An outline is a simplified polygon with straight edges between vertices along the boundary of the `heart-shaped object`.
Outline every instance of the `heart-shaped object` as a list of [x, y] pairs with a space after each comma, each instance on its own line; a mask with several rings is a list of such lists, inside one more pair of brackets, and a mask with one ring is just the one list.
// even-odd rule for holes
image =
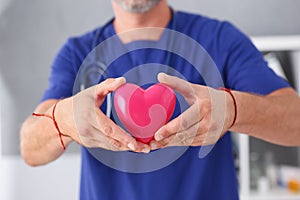
[[115, 91], [114, 96], [114, 106], [117, 114], [120, 120], [123, 124], [133, 136], [135, 136], [138, 141], [148, 144], [154, 137], [155, 132], [161, 127], [168, 122], [174, 111], [176, 102], [176, 97], [174, 91], [166, 85], [159, 83], [152, 86], [145, 90], [135, 84], [127, 83], [122, 86]]

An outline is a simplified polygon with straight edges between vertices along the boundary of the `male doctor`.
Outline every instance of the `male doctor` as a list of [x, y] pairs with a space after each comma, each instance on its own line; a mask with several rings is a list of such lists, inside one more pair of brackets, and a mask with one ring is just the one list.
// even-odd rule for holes
[[[33, 115], [28, 117], [21, 128], [21, 151], [25, 162], [32, 166], [44, 165], [60, 157], [69, 144], [74, 141], [82, 145], [82, 169], [80, 193], [80, 200], [111, 200], [126, 199], [151, 200], [155, 199], [168, 200], [174, 199], [195, 200], [203, 199], [212, 200], [231, 200], [238, 199], [238, 187], [232, 152], [232, 145], [229, 131], [240, 132], [276, 144], [287, 146], [300, 146], [300, 99], [294, 90], [283, 80], [277, 76], [269, 69], [260, 52], [253, 46], [248, 38], [228, 22], [222, 22], [202, 16], [172, 10], [168, 5], [167, 0], [111, 0], [115, 17], [105, 25], [79, 37], [71, 37], [60, 50], [53, 63], [48, 88]], [[215, 63], [227, 89], [208, 88], [204, 81], [186, 61], [174, 58], [169, 65], [182, 74], [186, 80], [158, 72], [158, 81], [180, 93], [191, 106], [157, 131], [152, 142], [148, 145], [139, 142], [105, 115], [105, 107], [100, 107], [108, 94], [127, 82], [122, 76], [133, 67], [147, 63], [165, 63], [166, 53], [147, 49], [135, 52], [130, 55], [130, 60], [118, 60], [108, 68], [110, 77], [98, 84], [73, 95], [73, 86], [80, 66], [91, 50], [96, 33], [101, 32], [97, 42], [99, 44], [114, 35], [145, 27], [169, 28], [186, 35], [199, 43], [208, 53]], [[183, 148], [188, 148], [181, 157], [163, 168], [143, 173], [130, 173], [111, 168], [98, 160], [90, 153], [89, 148], [99, 148], [105, 151], [123, 152], [128, 151], [146, 156], [161, 149]], [[212, 150], [206, 157], [199, 159], [199, 149], [203, 146], [216, 143]], [[216, 102], [225, 103], [220, 107]], [[220, 117], [215, 117], [214, 112], [218, 113]], [[80, 106], [73, 102], [81, 102]], [[171, 25], [176, 21], [176, 26]], [[212, 96], [217, 100], [213, 101]]]

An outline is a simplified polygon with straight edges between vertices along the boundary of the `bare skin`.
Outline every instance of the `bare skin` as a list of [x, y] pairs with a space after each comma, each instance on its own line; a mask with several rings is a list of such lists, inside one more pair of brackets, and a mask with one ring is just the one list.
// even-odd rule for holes
[[[191, 106], [184, 113], [161, 128], [155, 135], [155, 139], [150, 146], [138, 142], [108, 118], [99, 108], [107, 94], [115, 90], [126, 82], [125, 78], [109, 79], [74, 96], [61, 100], [57, 105], [55, 116], [61, 130], [66, 136], [62, 136], [66, 147], [73, 141], [87, 147], [96, 147], [116, 151], [131, 151], [148, 153], [151, 149], [163, 148], [170, 146], [199, 146], [214, 143], [228, 130], [240, 132], [277, 144], [288, 146], [300, 146], [300, 125], [299, 121], [300, 115], [300, 99], [296, 92], [289, 88], [283, 88], [265, 96], [258, 96], [237, 91], [233, 91], [237, 104], [237, 122], [231, 127], [234, 116], [234, 107], [232, 98], [228, 93], [203, 86], [190, 83], [175, 77], [160, 74], [158, 78], [161, 82], [180, 92]], [[29, 116], [23, 124], [21, 131], [21, 151], [25, 162], [32, 166], [36, 166], [46, 164], [58, 158], [63, 152], [55, 127], [49, 118]], [[115, 14], [114, 26], [117, 33], [145, 27], [153, 27], [164, 28], [172, 16], [166, 0], [163, 0], [149, 11], [142, 13], [133, 13], [122, 10], [114, 1], [112, 4]], [[58, 100], [53, 99], [43, 102], [37, 106], [35, 112], [51, 115], [54, 105]], [[215, 113], [220, 113], [219, 117], [212, 117]], [[216, 101], [211, 101], [211, 95], [215, 97]], [[225, 106], [218, 106], [216, 102], [221, 104]], [[81, 106], [77, 106], [79, 101]]]
[[[125, 79], [121, 78], [114, 81], [111, 79], [91, 88], [81, 92], [74, 96], [61, 100], [58, 104], [55, 113], [56, 119], [62, 132], [66, 135], [62, 137], [66, 147], [73, 141], [87, 147], [96, 147], [116, 151], [124, 151], [128, 150], [147, 153], [150, 151], [150, 146], [138, 142], [108, 118], [98, 109], [105, 97], [108, 93], [115, 90], [120, 86], [125, 83]], [[58, 158], [63, 152], [56, 130], [51, 120], [47, 118], [39, 117], [29, 116], [22, 125], [21, 132], [21, 153], [26, 163], [32, 166], [36, 166], [46, 164]], [[132, 13], [124, 11], [113, 1], [112, 4], [115, 14], [114, 25], [117, 33], [143, 27], [153, 27], [164, 28], [171, 17], [170, 10], [167, 4], [166, 0], [163, 0], [146, 13]], [[59, 99], [52, 99], [41, 103], [33, 112], [51, 115], [54, 105]], [[82, 107], [77, 106], [76, 102], [85, 102]], [[81, 115], [74, 115], [74, 110]]]
[[[120, 86], [126, 82], [124, 78], [108, 79], [100, 84], [85, 90], [74, 96], [65, 99], [58, 102], [55, 112], [55, 117], [60, 129], [66, 136], [62, 136], [66, 147], [73, 141], [86, 147], [101, 148], [114, 151], [125, 151], [130, 150], [138, 152], [149, 152], [149, 146], [143, 144], [136, 141], [133, 137], [128, 134], [102, 113], [99, 107], [108, 93], [115, 90]], [[24, 123], [21, 129], [21, 150], [24, 160], [30, 165], [35, 166], [49, 163], [59, 157], [63, 152], [57, 132], [50, 118], [30, 116]], [[44, 102], [39, 105], [34, 112], [39, 113], [52, 114], [54, 104], [59, 100], [53, 99]]]
[[[231, 127], [235, 114], [233, 100], [229, 93], [222, 91], [213, 89], [208, 87], [190, 83], [178, 78], [164, 74], [160, 74], [158, 78], [160, 82], [165, 84], [178, 91], [183, 95], [191, 107], [178, 117], [159, 129], [155, 135], [156, 140], [151, 143], [152, 150], [169, 146], [199, 146], [213, 144], [229, 130], [236, 132], [244, 133], [257, 138], [276, 144], [286, 146], [300, 146], [300, 125], [299, 121], [300, 113], [300, 99], [296, 92], [290, 88], [285, 88], [277, 90], [266, 96], [259, 96], [237, 91], [232, 91], [237, 103], [237, 119], [234, 125]], [[217, 106], [217, 104], [222, 104], [225, 100], [226, 110]], [[218, 115], [212, 118], [214, 108]], [[211, 96], [212, 94], [215, 99], [213, 102]], [[226, 94], [222, 97], [221, 93]]]

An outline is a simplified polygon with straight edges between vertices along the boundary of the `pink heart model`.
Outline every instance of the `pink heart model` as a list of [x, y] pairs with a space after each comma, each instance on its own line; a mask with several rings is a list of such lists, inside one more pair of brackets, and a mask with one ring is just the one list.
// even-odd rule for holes
[[156, 84], [152, 86], [145, 90], [135, 84], [127, 83], [116, 90], [114, 96], [114, 106], [117, 114], [119, 118], [123, 124], [137, 140], [146, 144], [153, 140], [155, 132], [161, 127], [168, 122], [174, 111], [175, 106], [176, 102], [176, 98], [175, 94], [173, 90], [167, 86], [163, 84]]

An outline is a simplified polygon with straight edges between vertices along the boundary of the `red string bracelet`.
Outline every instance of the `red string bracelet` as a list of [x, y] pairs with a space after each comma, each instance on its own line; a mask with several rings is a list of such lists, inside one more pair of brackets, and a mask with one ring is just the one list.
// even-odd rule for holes
[[32, 116], [45, 117], [50, 118], [52, 120], [55, 127], [58, 132], [58, 137], [59, 135], [60, 142], [64, 151], [66, 148], [62, 138], [62, 136], [67, 136], [61, 132], [59, 128], [58, 124], [55, 118], [55, 110], [57, 105], [59, 101], [57, 101], [54, 105], [52, 112], [52, 116], [46, 114], [42, 114], [32, 113]]
[[234, 106], [234, 110], [235, 114], [234, 115], [234, 119], [230, 127], [229, 128], [229, 129], [232, 128], [236, 121], [237, 117], [237, 105], [236, 100], [230, 89], [226, 88], [224, 88], [220, 87], [219, 89], [218, 87], [218, 90], [222, 90], [228, 93], [229, 93], [233, 100]]

